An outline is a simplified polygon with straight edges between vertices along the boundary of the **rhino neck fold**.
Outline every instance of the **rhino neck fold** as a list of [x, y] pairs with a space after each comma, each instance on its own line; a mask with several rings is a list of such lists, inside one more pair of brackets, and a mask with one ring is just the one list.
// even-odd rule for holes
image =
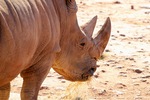
[[65, 0], [52, 0], [57, 14], [60, 22], [60, 37], [64, 37], [63, 36], [66, 32], [67, 27], [66, 23], [67, 25], [67, 11], [66, 4]]

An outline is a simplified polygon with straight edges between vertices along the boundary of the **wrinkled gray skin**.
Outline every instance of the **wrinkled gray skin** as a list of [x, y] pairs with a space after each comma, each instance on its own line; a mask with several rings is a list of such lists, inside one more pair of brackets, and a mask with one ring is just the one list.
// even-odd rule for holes
[[77, 10], [77, 6], [74, 0], [0, 0], [0, 100], [6, 100], [9, 98], [10, 86], [10, 81], [14, 79], [19, 73], [23, 79], [23, 84], [21, 92], [21, 100], [36, 100], [38, 95], [39, 89], [43, 81], [49, 72], [50, 68], [52, 68], [56, 71], [62, 75], [67, 79], [73, 81], [86, 81], [89, 77], [93, 75], [97, 67], [96, 62], [103, 52], [108, 42], [110, 34], [111, 26], [110, 20], [108, 17], [102, 28], [98, 33], [96, 37], [92, 38], [93, 31], [97, 20], [96, 16], [90, 21], [80, 28], [78, 26], [76, 14]]

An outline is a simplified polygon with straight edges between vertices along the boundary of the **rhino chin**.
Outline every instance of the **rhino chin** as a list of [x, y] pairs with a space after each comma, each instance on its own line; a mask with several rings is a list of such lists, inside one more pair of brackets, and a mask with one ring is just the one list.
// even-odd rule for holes
[[65, 79], [73, 82], [78, 81], [82, 82], [83, 81], [87, 81], [89, 79], [91, 79], [89, 78], [93, 75], [88, 76], [90, 75], [85, 75], [85, 73], [84, 73], [80, 75], [75, 75], [77, 76], [73, 75], [73, 77], [71, 74], [67, 73], [63, 70], [61, 69], [53, 68], [58, 74], [62, 75]]

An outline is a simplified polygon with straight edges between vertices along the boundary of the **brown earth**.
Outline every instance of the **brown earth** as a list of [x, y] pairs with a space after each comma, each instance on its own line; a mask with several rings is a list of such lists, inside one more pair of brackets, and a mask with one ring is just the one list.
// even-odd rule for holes
[[[86, 22], [94, 16], [98, 14], [98, 21], [96, 31], [101, 28], [102, 25], [107, 17], [110, 17], [112, 24], [112, 31], [110, 40], [108, 45], [102, 57], [98, 63], [101, 67], [99, 67], [94, 76], [90, 81], [81, 83], [77, 82], [73, 83], [65, 80], [62, 77], [52, 70], [50, 72], [43, 84], [40, 91], [39, 96], [39, 100], [150, 100], [150, 0], [117, 0], [119, 1], [113, 0], [76, 0], [79, 8], [78, 15], [79, 24], [81, 25]], [[11, 94], [10, 100], [20, 100], [19, 95], [21, 88], [22, 80], [19, 75], [15, 80], [12, 81], [12, 85]]]

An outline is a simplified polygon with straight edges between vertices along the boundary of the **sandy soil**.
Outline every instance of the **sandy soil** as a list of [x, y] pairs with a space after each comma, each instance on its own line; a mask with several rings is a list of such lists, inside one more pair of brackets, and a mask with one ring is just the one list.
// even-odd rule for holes
[[[113, 0], [76, 0], [79, 8], [78, 15], [79, 24], [81, 25], [96, 15], [98, 15], [98, 22], [96, 27], [96, 31], [99, 30], [107, 17], [110, 17], [112, 24], [112, 31], [110, 40], [108, 45], [102, 57], [97, 63], [102, 67], [99, 67], [94, 76], [90, 81], [82, 83], [76, 82], [78, 83], [74, 83], [64, 80], [62, 77], [52, 70], [50, 72], [43, 84], [40, 90], [39, 96], [39, 100], [150, 100], [150, 0], [117, 0], [119, 1]], [[15, 80], [12, 81], [12, 85], [11, 94], [10, 100], [20, 100], [19, 95], [21, 88], [22, 80], [19, 75]]]

